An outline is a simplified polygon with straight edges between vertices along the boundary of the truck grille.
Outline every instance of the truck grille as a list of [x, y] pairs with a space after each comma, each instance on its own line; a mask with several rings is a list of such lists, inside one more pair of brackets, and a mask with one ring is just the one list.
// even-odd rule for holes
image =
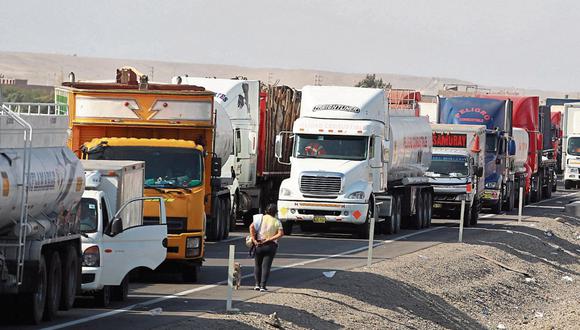
[[302, 175], [300, 182], [300, 189], [303, 194], [306, 194], [318, 196], [336, 196], [340, 193], [341, 189], [342, 178], [338, 176], [322, 176]]
[[[167, 217], [167, 228], [168, 234], [179, 234], [187, 231], [187, 218], [183, 217]], [[144, 225], [152, 225], [159, 224], [159, 217], [144, 217]]]

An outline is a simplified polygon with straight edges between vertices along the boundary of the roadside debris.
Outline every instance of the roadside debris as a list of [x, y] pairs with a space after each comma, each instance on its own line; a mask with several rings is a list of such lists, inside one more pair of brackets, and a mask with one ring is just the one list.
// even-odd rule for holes
[[534, 317], [537, 318], [542, 318], [544, 315], [544, 313], [537, 311], [534, 313]]
[[544, 230], [544, 235], [548, 237], [552, 237], [553, 236], [553, 232], [550, 230], [546, 230], [545, 232]]
[[567, 281], [568, 282], [573, 282], [573, 278], [571, 276], [565, 275], [567, 276], [563, 276], [562, 279], [563, 280]]
[[336, 272], [337, 271], [325, 271], [327, 272], [323, 272], [323, 275], [327, 278], [331, 278], [335, 276]]
[[526, 277], [525, 280], [526, 283], [531, 283], [535, 282], [535, 279], [534, 278]]
[[282, 324], [279, 318], [278, 317], [276, 312], [275, 312], [269, 315], [269, 321], [266, 321], [266, 323], [276, 328], [282, 328]]
[[505, 324], [499, 323], [496, 328], [499, 329], [506, 329], [506, 326], [504, 325]]
[[481, 258], [489, 261], [507, 270], [518, 273], [523, 275], [527, 278], [531, 278], [531, 276], [527, 273], [516, 269], [506, 265], [502, 263], [492, 259], [486, 256], [479, 254], [476, 253], [475, 255]]
[[149, 312], [152, 316], [156, 316], [161, 314], [163, 312], [162, 308], [158, 307], [159, 308], [156, 308], [149, 310]]

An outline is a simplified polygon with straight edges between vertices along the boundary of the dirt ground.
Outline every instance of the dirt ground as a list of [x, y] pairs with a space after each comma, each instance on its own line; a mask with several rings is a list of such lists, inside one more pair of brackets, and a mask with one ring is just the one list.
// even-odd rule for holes
[[372, 267], [338, 271], [332, 279], [324, 277], [304, 283], [298, 288], [284, 288], [236, 305], [242, 311], [234, 314], [222, 313], [209, 313], [171, 325], [171, 328], [212, 328], [219, 329], [229, 327], [235, 322], [236, 328], [333, 329], [341, 328], [360, 329], [580, 329], [580, 220], [562, 216], [557, 218], [533, 218], [519, 225], [515, 222], [467, 230], [478, 230], [478, 235], [460, 243], [441, 244], [415, 253], [376, 263]]

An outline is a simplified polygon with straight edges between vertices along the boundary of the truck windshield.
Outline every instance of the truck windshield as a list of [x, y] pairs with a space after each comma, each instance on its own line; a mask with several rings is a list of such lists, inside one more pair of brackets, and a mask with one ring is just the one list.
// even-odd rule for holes
[[367, 158], [368, 137], [360, 136], [361, 137], [329, 135], [309, 135], [303, 134], [301, 135], [296, 135], [294, 157], [301, 158], [343, 159], [348, 160], [363, 160]]
[[468, 174], [468, 164], [467, 157], [458, 155], [432, 155], [432, 160], [431, 165], [428, 171], [432, 174], [440, 176], [459, 177], [466, 177]]
[[486, 133], [486, 152], [496, 152], [497, 150], [497, 135], [492, 133], [488, 133], [487, 135]]
[[97, 231], [98, 209], [98, 205], [96, 200], [91, 198], [82, 198], [80, 204], [80, 228], [81, 232], [86, 233], [92, 233]]
[[580, 156], [580, 137], [572, 137], [568, 139], [568, 154], [576, 156]]
[[186, 148], [158, 147], [137, 146], [107, 146], [89, 154], [89, 159], [120, 160], [145, 161], [145, 187], [158, 188], [189, 188], [201, 185], [203, 181], [203, 158], [201, 150]]

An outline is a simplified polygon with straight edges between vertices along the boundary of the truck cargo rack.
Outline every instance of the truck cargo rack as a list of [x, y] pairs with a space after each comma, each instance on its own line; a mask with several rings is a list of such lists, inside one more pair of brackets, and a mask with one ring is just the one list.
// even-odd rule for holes
[[[23, 160], [22, 183], [17, 184], [22, 187], [21, 194], [21, 198], [22, 202], [20, 210], [19, 233], [17, 247], [17, 268], [16, 277], [17, 285], [20, 286], [23, 281], [24, 259], [25, 255], [26, 233], [26, 229], [28, 221], [28, 204], [29, 184], [28, 180], [30, 175], [32, 144], [32, 138], [33, 130], [32, 126], [19, 116], [18, 117], [17, 112], [11, 110], [11, 106], [17, 106], [14, 103], [10, 104], [3, 104], [0, 110], [0, 116], [4, 116], [10, 118], [19, 125], [23, 127], [23, 147], [24, 151]], [[26, 104], [27, 114], [36, 107], [31, 104]], [[9, 244], [5, 246], [13, 246], [16, 244]], [[40, 110], [40, 105], [36, 109]]]
[[10, 103], [6, 102], [2, 105], [7, 109], [16, 114], [31, 115], [68, 115], [68, 107], [66, 104], [48, 103]]

